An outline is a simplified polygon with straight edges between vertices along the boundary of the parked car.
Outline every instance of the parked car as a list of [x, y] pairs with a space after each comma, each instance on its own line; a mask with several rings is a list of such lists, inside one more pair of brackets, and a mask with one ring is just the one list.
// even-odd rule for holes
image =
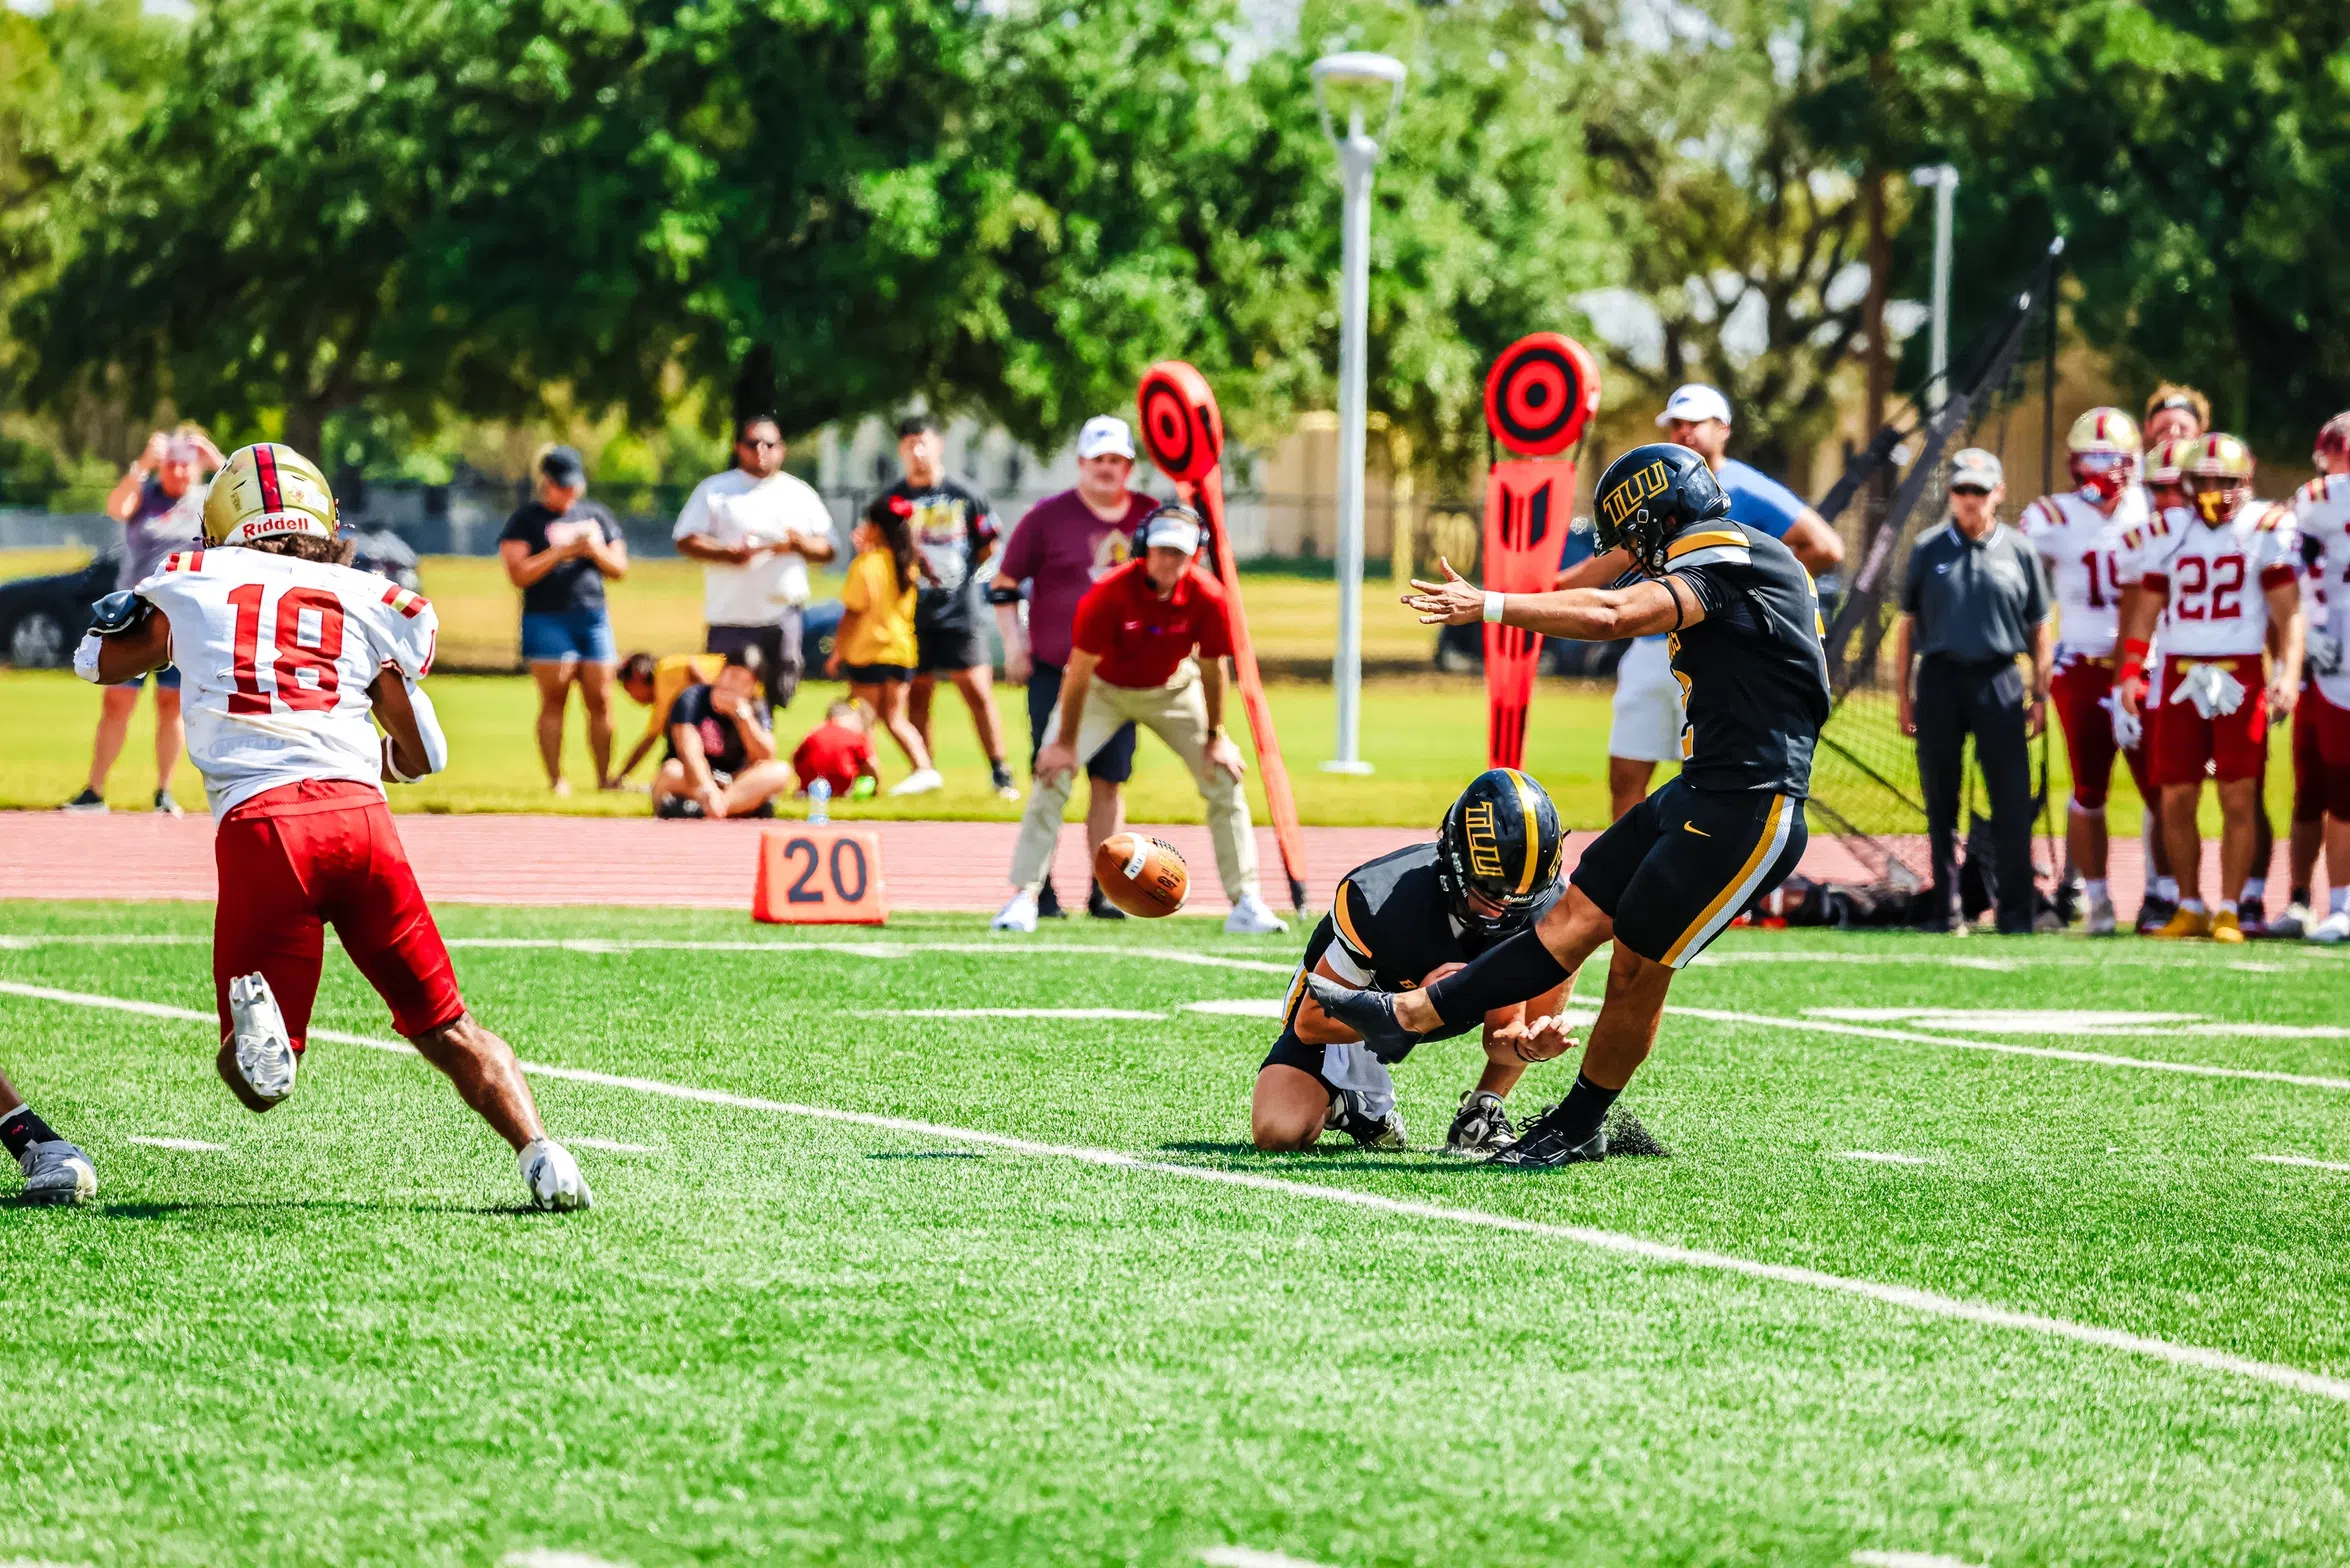
[[21, 578], [0, 584], [0, 653], [6, 663], [22, 668], [51, 668], [65, 666], [89, 621], [92, 604], [114, 589], [120, 559], [114, 550], [103, 551], [84, 566], [68, 572]]
[[418, 555], [408, 543], [392, 531], [379, 529], [358, 532], [353, 535], [355, 552], [352, 564], [355, 568], [382, 576], [411, 591], [422, 592]]

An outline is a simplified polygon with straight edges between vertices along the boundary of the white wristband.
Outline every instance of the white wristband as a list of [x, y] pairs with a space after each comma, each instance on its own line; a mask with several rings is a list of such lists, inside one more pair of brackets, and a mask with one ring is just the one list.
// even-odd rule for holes
[[1490, 624], [1502, 622], [1505, 596], [1501, 593], [1488, 591], [1483, 595], [1483, 621]]
[[77, 646], [73, 656], [72, 667], [78, 677], [93, 684], [100, 684], [99, 671], [99, 660], [102, 643], [100, 637], [94, 632], [86, 632]]

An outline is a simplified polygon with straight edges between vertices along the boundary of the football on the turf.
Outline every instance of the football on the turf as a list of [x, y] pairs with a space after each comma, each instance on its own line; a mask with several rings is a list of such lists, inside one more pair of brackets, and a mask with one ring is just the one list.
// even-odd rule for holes
[[1108, 899], [1127, 914], [1144, 918], [1162, 917], [1180, 911], [1188, 892], [1188, 867], [1178, 850], [1163, 841], [1131, 833], [1117, 833], [1106, 840], [1095, 855], [1094, 877]]

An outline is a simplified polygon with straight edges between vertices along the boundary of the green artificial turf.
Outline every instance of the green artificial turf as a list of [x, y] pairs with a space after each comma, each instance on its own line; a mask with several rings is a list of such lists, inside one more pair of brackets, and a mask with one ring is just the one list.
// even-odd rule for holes
[[[2350, 1403], [2243, 1375], [1535, 1234], [1314, 1199], [1332, 1190], [1647, 1240], [2046, 1315], [2336, 1378], [2350, 1377], [2343, 1172], [2256, 1162], [2261, 1153], [2350, 1163], [2350, 1039], [2190, 1033], [2196, 1023], [2338, 1026], [2350, 968], [2315, 949], [1735, 932], [1676, 982], [1677, 1013], [1627, 1099], [1675, 1155], [1512, 1178], [1427, 1153], [1260, 1156], [1246, 1148], [1246, 1094], [1272, 1025], [1183, 1004], [1279, 995], [1296, 939], [1225, 939], [1206, 922], [1066, 926], [1024, 942], [945, 916], [841, 935], [779, 933], [716, 914], [449, 909], [442, 913], [472, 1007], [534, 1063], [764, 1101], [733, 1106], [542, 1074], [534, 1086], [553, 1132], [647, 1150], [578, 1149], [599, 1206], [563, 1218], [522, 1212], [511, 1156], [416, 1059], [321, 1039], [290, 1102], [264, 1119], [239, 1111], [210, 1074], [209, 1025], [0, 993], [8, 1072], [100, 1165], [100, 1201], [77, 1211], [0, 1210], [0, 1562], [490, 1564], [555, 1551], [611, 1563], [1182, 1564], [1231, 1545], [1327, 1565], [1844, 1563], [1872, 1551], [1990, 1564], [2329, 1563], [2350, 1555]], [[201, 906], [0, 905], [0, 983], [209, 1010]], [[1475, 1049], [1430, 1045], [1397, 1072], [1415, 1144], [1439, 1140]], [[315, 1026], [384, 1038], [382, 1006], [332, 950]], [[1959, 1047], [1958, 1041], [2307, 1075], [2334, 1085], [2206, 1076]], [[2188, 1015], [2086, 1035], [2062, 1020], [1963, 1017], [1990, 1008]], [[1114, 1006], [1150, 1019], [908, 1018], [893, 1011]], [[1962, 1016], [1857, 1024], [1924, 1040], [1821, 1033], [1817, 1009], [1924, 1009]], [[824, 1118], [807, 1110], [907, 1119], [1035, 1146]], [[1520, 1111], [1562, 1092], [1573, 1058], [1529, 1073]], [[1213, 1184], [1115, 1157], [1306, 1187]], [[169, 1151], [133, 1136], [206, 1140], [228, 1152]]]

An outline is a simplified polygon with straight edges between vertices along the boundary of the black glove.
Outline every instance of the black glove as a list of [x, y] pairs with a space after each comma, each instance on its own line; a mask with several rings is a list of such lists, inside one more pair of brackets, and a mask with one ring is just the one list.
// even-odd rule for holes
[[134, 631], [145, 625], [155, 612], [155, 607], [132, 590], [125, 589], [108, 594], [93, 604], [90, 632], [101, 637]]

